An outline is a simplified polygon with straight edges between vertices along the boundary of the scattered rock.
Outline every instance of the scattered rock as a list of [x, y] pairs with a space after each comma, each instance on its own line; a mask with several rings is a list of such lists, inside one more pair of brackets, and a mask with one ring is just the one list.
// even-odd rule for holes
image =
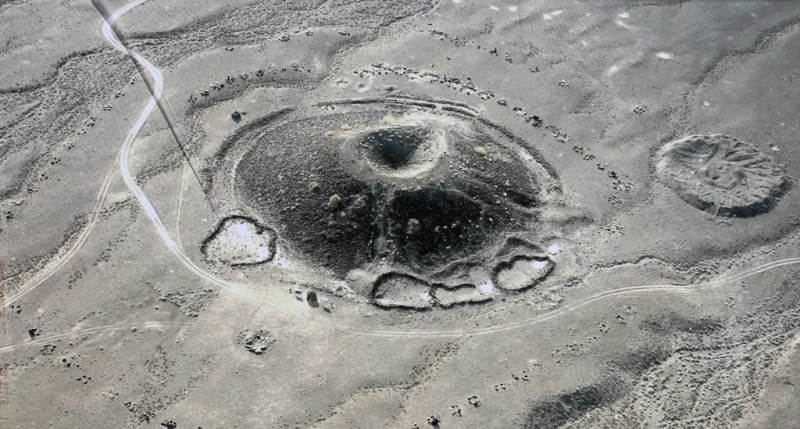
[[256, 355], [262, 355], [275, 343], [275, 339], [271, 335], [269, 331], [263, 330], [256, 330], [254, 331], [244, 331], [239, 336], [239, 343], [243, 345], [246, 350]]
[[306, 300], [310, 307], [316, 308], [320, 306], [320, 304], [316, 292], [312, 290], [309, 290], [306, 295]]
[[28, 330], [28, 333], [31, 340], [35, 340], [37, 337], [41, 335], [41, 330], [38, 328], [32, 328]]
[[319, 299], [321, 305], [323, 309], [327, 312], [331, 312], [333, 308], [333, 304], [329, 297], [325, 296], [326, 295], [321, 295]]

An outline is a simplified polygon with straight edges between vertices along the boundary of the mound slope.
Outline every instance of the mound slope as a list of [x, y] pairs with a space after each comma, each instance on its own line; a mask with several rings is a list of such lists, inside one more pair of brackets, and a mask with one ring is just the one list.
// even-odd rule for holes
[[344, 277], [351, 269], [362, 268], [377, 261], [407, 267], [422, 273], [471, 256], [504, 239], [504, 232], [520, 229], [536, 220], [536, 208], [541, 205], [536, 175], [513, 150], [477, 124], [454, 116], [425, 111], [362, 110], [307, 118], [284, 124], [266, 132], [236, 166], [235, 188], [240, 201], [274, 225], [279, 234], [303, 255]]

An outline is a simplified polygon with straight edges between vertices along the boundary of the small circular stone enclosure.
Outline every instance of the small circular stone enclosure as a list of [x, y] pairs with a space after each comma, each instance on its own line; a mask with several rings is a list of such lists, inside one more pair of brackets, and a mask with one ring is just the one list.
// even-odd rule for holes
[[770, 211], [789, 187], [790, 183], [779, 166], [767, 155], [754, 146], [727, 135], [714, 134], [712, 135], [693, 135], [670, 142], [659, 150], [656, 168], [658, 176], [685, 201], [698, 209], [707, 211], [717, 216], [738, 217], [751, 217]]

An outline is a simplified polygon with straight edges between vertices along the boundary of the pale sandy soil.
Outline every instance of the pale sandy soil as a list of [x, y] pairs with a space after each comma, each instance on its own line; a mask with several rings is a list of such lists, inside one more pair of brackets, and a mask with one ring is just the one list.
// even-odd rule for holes
[[[796, 402], [800, 318], [799, 213], [800, 8], [790, 1], [555, 1], [370, 1], [100, 1], [0, 1], [0, 112], [0, 169], [2, 308], [0, 427], [314, 428], [721, 428], [790, 427], [800, 419]], [[672, 150], [679, 138], [725, 134], [748, 146], [719, 156], [713, 143]], [[390, 128], [422, 137], [418, 152], [389, 152], [377, 131]], [[114, 27], [129, 53], [113, 48], [113, 33], [102, 34], [103, 16], [129, 5]]]

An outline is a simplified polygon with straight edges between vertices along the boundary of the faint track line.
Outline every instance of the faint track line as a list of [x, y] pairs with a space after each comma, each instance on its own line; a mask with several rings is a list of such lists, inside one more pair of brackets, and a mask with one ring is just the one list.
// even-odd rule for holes
[[171, 237], [156, 210], [134, 178], [131, 173], [129, 163], [129, 154], [136, 137], [153, 111], [157, 106], [163, 92], [164, 80], [161, 71], [145, 58], [136, 52], [129, 49], [122, 43], [112, 26], [119, 17], [148, 0], [137, 0], [124, 6], [105, 18], [102, 27], [102, 33], [106, 40], [114, 47], [129, 56], [144, 70], [148, 73], [153, 80], [153, 84], [149, 86], [152, 92], [150, 99], [125, 137], [119, 157], [118, 162], [124, 183], [134, 195], [148, 217], [155, 227], [157, 233], [165, 245], [180, 261], [189, 270], [205, 280], [237, 296], [250, 298], [251, 294], [242, 285], [220, 279], [205, 271], [194, 263], [183, 251], [180, 245]]
[[7, 297], [3, 302], [4, 309], [9, 307], [15, 302], [49, 279], [53, 275], [62, 268], [76, 255], [88, 238], [97, 222], [98, 221], [101, 209], [111, 185], [117, 167], [116, 163], [106, 177], [97, 196], [95, 205], [91, 211], [90, 220], [79, 235], [77, 239], [70, 249], [65, 254], [55, 261], [51, 261], [46, 268], [42, 271], [29, 283], [23, 286], [16, 292]]
[[[632, 295], [639, 293], [664, 292], [687, 294], [701, 290], [713, 288], [745, 279], [764, 272], [783, 267], [800, 264], [800, 258], [787, 258], [760, 265], [728, 277], [723, 276], [718, 280], [686, 286], [666, 284], [640, 285], [625, 287], [595, 294], [580, 302], [537, 316], [517, 322], [471, 330], [429, 331], [373, 331], [331, 326], [331, 330], [342, 332], [373, 337], [442, 338], [465, 337], [505, 332], [540, 323], [563, 316], [598, 301], [619, 296]], [[74, 336], [94, 334], [112, 330], [123, 330], [136, 325], [127, 321], [123, 324], [113, 324], [71, 331], [0, 347], [0, 354], [14, 351], [21, 347], [40, 345]], [[186, 323], [147, 321], [142, 325], [143, 329], [160, 329], [164, 327], [185, 326], [190, 324]], [[301, 314], [297, 314], [280, 329], [295, 332], [295, 326], [307, 318]], [[210, 328], [219, 328], [219, 324], [206, 324]]]
[[791, 265], [800, 264], [800, 258], [787, 258], [764, 264], [728, 277], [723, 276], [717, 280], [685, 286], [668, 284], [640, 285], [625, 287], [595, 294], [577, 303], [565, 306], [553, 311], [516, 322], [500, 325], [470, 330], [432, 331], [396, 331], [364, 330], [349, 328], [338, 328], [342, 331], [368, 336], [389, 337], [458, 337], [490, 334], [508, 331], [544, 322], [565, 315], [595, 302], [614, 297], [642, 293], [660, 292], [683, 293], [690, 293], [706, 289], [711, 289], [721, 285], [735, 282], [774, 269]]
[[[44, 345], [70, 338], [102, 333], [110, 331], [120, 331], [129, 330], [134, 327], [139, 326], [135, 323], [127, 322], [126, 323], [112, 324], [98, 326], [68, 331], [15, 344], [0, 347], [0, 354], [14, 351], [21, 347]], [[205, 326], [212, 328], [218, 326], [213, 324], [202, 324], [194, 325], [190, 323], [167, 322], [155, 321], [144, 321], [140, 328], [144, 330], [160, 330], [171, 327], [182, 327], [190, 325], [197, 326]]]

